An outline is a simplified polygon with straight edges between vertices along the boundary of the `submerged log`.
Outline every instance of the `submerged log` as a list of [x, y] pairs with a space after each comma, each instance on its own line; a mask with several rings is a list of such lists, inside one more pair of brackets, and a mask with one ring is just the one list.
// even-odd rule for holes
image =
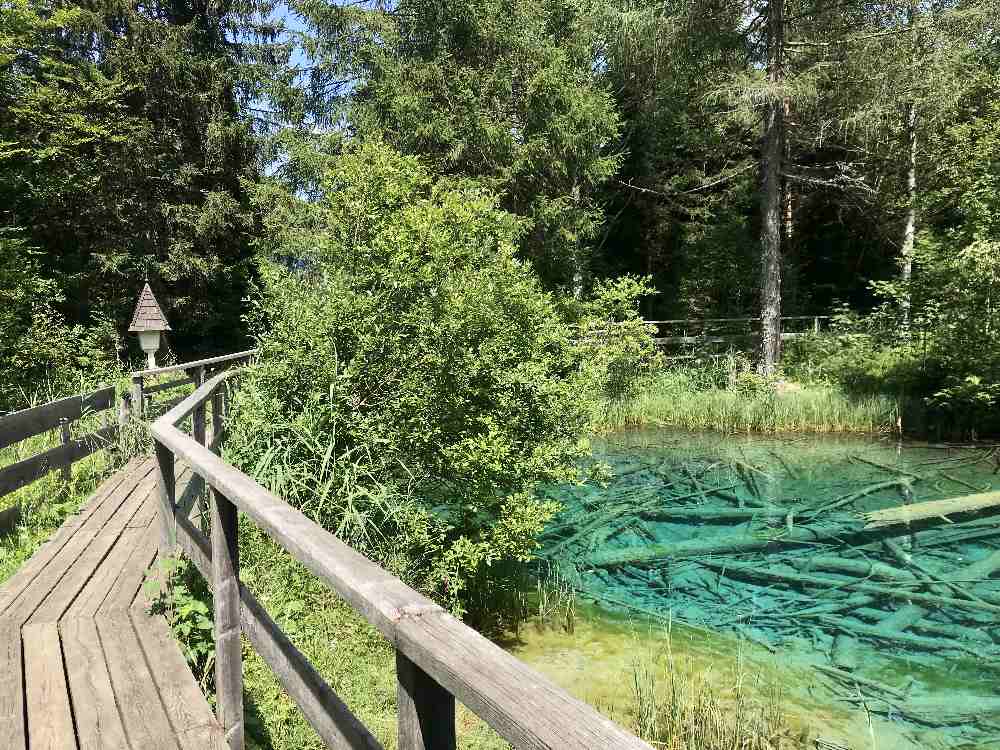
[[640, 564], [665, 560], [760, 551], [784, 546], [828, 540], [852, 535], [861, 529], [852, 529], [848, 524], [819, 524], [810, 526], [795, 526], [791, 532], [786, 530], [781, 533], [763, 537], [745, 533], [689, 540], [668, 544], [658, 544], [604, 551], [593, 555], [586, 561], [596, 567], [616, 567], [627, 564]]
[[972, 512], [1000, 506], [1000, 492], [989, 492], [965, 496], [899, 506], [863, 514], [866, 530], [927, 519], [942, 518], [954, 514]]

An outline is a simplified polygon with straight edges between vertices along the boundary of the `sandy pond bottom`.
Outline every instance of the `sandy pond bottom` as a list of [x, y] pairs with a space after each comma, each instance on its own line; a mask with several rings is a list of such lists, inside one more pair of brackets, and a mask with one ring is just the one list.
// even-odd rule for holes
[[629, 433], [600, 444], [597, 457], [611, 469], [606, 483], [548, 489], [566, 507], [546, 534], [544, 552], [563, 584], [578, 591], [574, 631], [526, 629], [515, 652], [577, 694], [627, 724], [634, 719], [635, 694], [653, 677], [661, 697], [674, 675], [726, 696], [739, 680], [764, 702], [777, 700], [796, 736], [806, 737], [805, 747], [893, 750], [1000, 747], [1000, 516], [964, 513], [866, 532], [864, 512], [1000, 489], [997, 453], [987, 447], [970, 450], [852, 439], [723, 437], [658, 431]]

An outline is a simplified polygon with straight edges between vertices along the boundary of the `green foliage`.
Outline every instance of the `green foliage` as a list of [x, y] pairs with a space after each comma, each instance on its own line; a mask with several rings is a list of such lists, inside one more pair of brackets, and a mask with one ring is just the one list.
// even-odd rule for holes
[[57, 308], [63, 298], [56, 284], [40, 274], [39, 254], [30, 249], [24, 240], [0, 232], [0, 411], [20, 409], [38, 402], [84, 391], [114, 381], [121, 373], [122, 368], [118, 358], [120, 341], [112, 321], [100, 315], [90, 326], [69, 325]]
[[533, 540], [556, 509], [530, 492], [537, 482], [572, 480], [583, 445], [578, 441], [588, 414], [581, 400], [571, 331], [529, 268], [515, 257], [524, 222], [498, 208], [495, 197], [466, 181], [435, 180], [419, 161], [371, 143], [332, 162], [320, 205], [303, 206], [302, 223], [283, 234], [279, 255], [300, 259], [298, 271], [265, 262], [250, 324], [261, 350], [261, 364], [246, 375], [234, 403], [229, 457], [388, 567], [460, 611], [490, 599], [476, 592], [502, 585], [504, 565], [528, 559], [537, 544]]
[[165, 617], [181, 647], [188, 664], [204, 691], [208, 692], [208, 686], [214, 684], [215, 641], [211, 594], [205, 581], [190, 561], [170, 558], [159, 562], [157, 574], [149, 577], [143, 586], [151, 602], [151, 612]]
[[420, 155], [437, 173], [474, 178], [501, 197], [503, 208], [526, 220], [526, 229], [518, 238], [519, 247], [548, 285], [571, 289], [585, 282], [590, 245], [596, 238], [603, 218], [596, 189], [617, 170], [619, 116], [595, 69], [600, 55], [597, 20], [589, 4], [580, 0], [403, 0], [389, 9], [358, 4], [335, 8], [308, 0], [290, 3], [313, 30], [307, 48], [315, 64], [310, 90], [314, 115], [325, 124], [345, 111], [335, 105], [349, 92], [347, 111], [357, 138], [385, 141], [403, 153]]
[[152, 275], [182, 347], [190, 333], [237, 340], [240, 304], [249, 270], [248, 234], [254, 225], [241, 181], [255, 178], [256, 146], [247, 122], [238, 117], [233, 57], [244, 46], [225, 40], [224, 25], [236, 24], [236, 3], [221, 13], [205, 13], [182, 1], [160, 11], [132, 3], [68, 3], [55, 9], [36, 0], [12, 0], [0, 15], [0, 231], [15, 232], [37, 251], [41, 278], [53, 281], [59, 292], [48, 299], [69, 324], [89, 324], [103, 311], [122, 329], [146, 272]]

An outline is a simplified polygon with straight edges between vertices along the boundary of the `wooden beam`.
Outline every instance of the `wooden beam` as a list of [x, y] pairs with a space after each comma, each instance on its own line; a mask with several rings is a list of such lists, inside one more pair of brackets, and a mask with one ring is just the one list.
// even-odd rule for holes
[[67, 466], [107, 446], [109, 442], [118, 432], [117, 424], [97, 430], [97, 431], [0, 469], [0, 496], [10, 493], [31, 483], [53, 471]]
[[[286, 692], [298, 706], [309, 723], [328, 747], [345, 747], [354, 750], [383, 750], [382, 746], [345, 704], [305, 657], [287, 637], [250, 591], [241, 585], [240, 590], [242, 628], [253, 648], [268, 665]], [[185, 554], [196, 566], [208, 582], [212, 581], [211, 553], [209, 540], [187, 518], [178, 517], [178, 542]]]
[[133, 376], [147, 377], [160, 374], [172, 372], [185, 371], [195, 367], [217, 365], [224, 363], [230, 363], [240, 361], [248, 360], [258, 353], [258, 349], [253, 349], [235, 353], [209, 358], [194, 361], [171, 366], [157, 368], [138, 371], [133, 373]]
[[115, 389], [109, 386], [84, 395], [75, 395], [16, 412], [0, 417], [0, 449], [60, 426], [61, 420], [75, 421], [86, 414], [99, 412], [113, 407], [115, 396]]
[[455, 698], [401, 652], [396, 650], [398, 730], [398, 750], [456, 750], [455, 710]]
[[219, 720], [231, 750], [244, 750], [242, 654], [240, 616], [238, 515], [235, 507], [219, 491], [213, 490], [211, 507], [212, 575], [216, 657], [215, 673]]

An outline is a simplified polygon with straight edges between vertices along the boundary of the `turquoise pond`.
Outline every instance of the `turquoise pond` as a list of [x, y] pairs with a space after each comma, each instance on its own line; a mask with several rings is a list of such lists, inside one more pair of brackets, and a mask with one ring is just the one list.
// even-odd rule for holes
[[584, 602], [594, 602], [588, 618], [627, 639], [642, 631], [644, 649], [669, 628], [704, 669], [721, 673], [736, 648], [747, 655], [753, 668], [781, 682], [791, 705], [817, 747], [892, 750], [915, 748], [1000, 748], [1000, 514], [1000, 509], [963, 511], [969, 501], [934, 510], [941, 513], [904, 523], [897, 508], [1000, 490], [1000, 452], [989, 446], [969, 448], [824, 437], [744, 437], [640, 430], [602, 440], [594, 451], [606, 480], [546, 490], [565, 507], [542, 539], [547, 567]]

